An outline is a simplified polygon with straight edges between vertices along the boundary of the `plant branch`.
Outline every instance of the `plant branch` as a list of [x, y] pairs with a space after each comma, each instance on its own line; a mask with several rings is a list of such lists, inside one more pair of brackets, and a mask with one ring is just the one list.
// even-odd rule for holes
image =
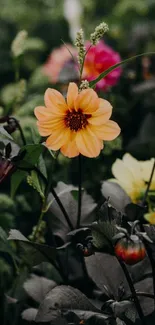
[[119, 259], [117, 258], [120, 265], [124, 273], [128, 283], [129, 287], [131, 291], [132, 295], [135, 305], [136, 308], [140, 319], [142, 323], [142, 325], [146, 325], [143, 312], [137, 296], [132, 280], [126, 266], [124, 262], [123, 262]]
[[74, 228], [66, 211], [61, 201], [58, 196], [53, 187], [51, 187], [51, 192], [53, 195], [63, 214], [65, 218], [67, 223], [71, 230], [74, 230]]
[[26, 145], [26, 140], [22, 129], [19, 122], [18, 121], [15, 117], [10, 117], [9, 120], [13, 120], [15, 122], [18, 129], [20, 133], [22, 141], [23, 141], [23, 145]]
[[[149, 245], [145, 240], [144, 243], [147, 253], [148, 257], [149, 258], [152, 270], [153, 287], [154, 297], [154, 307], [155, 305], [155, 263], [154, 258], [153, 258], [151, 249]], [[140, 227], [141, 231], [144, 232], [145, 232], [145, 230], [143, 224], [141, 224]]]
[[[152, 299], [154, 299], [154, 295], [152, 294], [151, 294], [144, 292], [136, 292], [136, 295], [139, 296], [146, 297]], [[132, 295], [128, 295], [130, 296], [125, 297], [125, 299], [129, 299], [132, 298]]]
[[87, 50], [83, 58], [83, 60], [82, 64], [80, 68], [80, 80], [79, 85], [81, 82], [82, 76], [84, 65], [85, 59], [87, 54], [92, 46], [92, 43]]
[[154, 161], [152, 169], [150, 176], [150, 177], [146, 190], [143, 198], [142, 205], [145, 206], [145, 204], [149, 190], [151, 185], [154, 173], [155, 169], [155, 158]]
[[81, 207], [82, 191], [82, 160], [81, 153], [78, 157], [78, 161], [79, 173], [79, 178], [78, 193], [78, 207], [77, 222], [76, 228], [79, 228], [80, 227], [81, 211]]

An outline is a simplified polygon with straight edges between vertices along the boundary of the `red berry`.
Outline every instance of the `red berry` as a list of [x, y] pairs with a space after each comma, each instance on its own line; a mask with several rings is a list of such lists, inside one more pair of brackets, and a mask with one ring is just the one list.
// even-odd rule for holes
[[146, 252], [145, 247], [143, 243], [139, 237], [135, 235], [131, 235], [130, 238], [124, 237], [117, 242], [115, 246], [115, 252], [116, 256], [127, 264], [132, 265], [133, 265], [144, 259], [146, 255]]

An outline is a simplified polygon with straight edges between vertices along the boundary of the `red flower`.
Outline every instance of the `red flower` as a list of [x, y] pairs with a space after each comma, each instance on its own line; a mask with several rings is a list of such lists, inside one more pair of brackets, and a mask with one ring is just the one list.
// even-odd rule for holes
[[[121, 60], [120, 54], [116, 52], [102, 40], [101, 39], [96, 46], [92, 46], [88, 52], [86, 56], [85, 61], [83, 73], [83, 79], [88, 79], [86, 80], [90, 81], [96, 78], [104, 71], [110, 67], [120, 62]], [[112, 86], [116, 85], [118, 83], [122, 70], [120, 67], [110, 72], [107, 76], [97, 83], [96, 88], [99, 90], [106, 90]], [[90, 42], [86, 42], [86, 49], [88, 49], [90, 45]]]

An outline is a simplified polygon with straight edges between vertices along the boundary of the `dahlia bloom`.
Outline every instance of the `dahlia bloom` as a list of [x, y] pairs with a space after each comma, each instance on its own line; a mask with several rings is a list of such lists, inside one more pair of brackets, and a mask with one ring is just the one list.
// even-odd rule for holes
[[[114, 175], [115, 179], [111, 179], [111, 181], [117, 182], [126, 192], [134, 203], [137, 203], [143, 196], [147, 186], [150, 176], [154, 161], [154, 159], [151, 159], [147, 161], [139, 161], [134, 158], [130, 154], [126, 153], [123, 157], [122, 160], [117, 158], [112, 167], [112, 174]], [[154, 174], [150, 188], [151, 190], [155, 190], [155, 174]]]
[[[88, 80], [89, 81], [90, 81], [96, 78], [103, 72], [107, 69], [121, 61], [121, 57], [120, 57], [119, 53], [116, 52], [102, 40], [100, 40], [97, 44], [97, 45], [91, 47], [88, 52], [85, 58], [84, 68], [83, 73], [83, 78]], [[96, 88], [98, 90], [106, 90], [112, 86], [116, 85], [118, 83], [122, 70], [120, 67], [118, 67], [97, 83]], [[86, 48], [87, 50], [90, 46], [90, 42], [86, 42]]]
[[[59, 80], [59, 76], [60, 72], [66, 63], [72, 60], [72, 58], [70, 52], [72, 53], [74, 57], [77, 55], [77, 50], [71, 45], [66, 43], [67, 47], [64, 45], [63, 45], [58, 48], [54, 49], [51, 53], [47, 61], [43, 67], [43, 73], [48, 76], [51, 83], [57, 83]], [[69, 48], [69, 52], [68, 50]]]
[[67, 96], [67, 100], [63, 97], [61, 93], [54, 89], [47, 89], [45, 93], [45, 106], [40, 106], [35, 108], [35, 114], [38, 120], [37, 124], [40, 135], [47, 137], [46, 144], [47, 147], [52, 150], [61, 150], [62, 154], [70, 158], [78, 156], [80, 153], [87, 157], [97, 157], [103, 147], [103, 140], [111, 141], [119, 135], [120, 129], [116, 122], [109, 120], [112, 113], [112, 105], [107, 101], [98, 97], [96, 93], [93, 89], [86, 89], [78, 93], [78, 86], [74, 83], [70, 83], [68, 89]]

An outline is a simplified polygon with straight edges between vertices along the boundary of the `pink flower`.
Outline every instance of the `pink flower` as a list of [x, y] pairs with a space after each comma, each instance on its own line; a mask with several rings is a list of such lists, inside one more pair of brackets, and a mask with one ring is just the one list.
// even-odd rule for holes
[[[86, 56], [85, 61], [82, 79], [86, 79], [90, 81], [98, 77], [100, 73], [104, 71], [110, 67], [120, 62], [121, 60], [120, 54], [116, 52], [102, 40], [96, 45], [91, 47]], [[67, 49], [65, 45], [63, 45], [58, 48], [54, 49], [51, 53], [47, 61], [43, 67], [43, 73], [49, 77], [50, 82], [54, 84], [58, 82], [60, 73], [66, 64], [72, 61], [72, 57], [70, 51], [76, 60], [77, 58], [77, 51], [75, 47], [70, 44], [67, 44]], [[112, 86], [116, 85], [118, 82], [122, 71], [123, 70], [119, 67], [107, 75], [107, 76], [97, 83], [96, 90], [103, 90], [105, 91]], [[78, 64], [74, 63], [73, 67], [78, 73]], [[86, 41], [86, 49], [88, 49], [90, 45], [90, 41]]]
[[51, 83], [53, 83], [53, 84], [58, 82], [59, 74], [62, 69], [66, 63], [72, 60], [71, 54], [69, 53], [68, 48], [73, 55], [75, 57], [77, 53], [76, 48], [69, 44], [65, 44], [67, 45], [67, 49], [65, 45], [60, 46], [59, 48], [55, 48], [51, 53], [47, 61], [43, 67], [43, 73], [48, 76]]
[[[95, 46], [92, 46], [88, 52], [86, 56], [85, 61], [83, 73], [83, 79], [88, 79], [86, 80], [90, 81], [98, 77], [100, 73], [104, 71], [110, 67], [120, 62], [121, 60], [120, 54], [116, 52], [102, 40]], [[97, 90], [106, 90], [112, 86], [116, 85], [117, 84], [121, 74], [122, 70], [120, 67], [110, 73], [104, 78], [100, 81], [98, 82], [96, 86]], [[88, 49], [90, 45], [90, 42], [86, 42], [86, 48]]]

